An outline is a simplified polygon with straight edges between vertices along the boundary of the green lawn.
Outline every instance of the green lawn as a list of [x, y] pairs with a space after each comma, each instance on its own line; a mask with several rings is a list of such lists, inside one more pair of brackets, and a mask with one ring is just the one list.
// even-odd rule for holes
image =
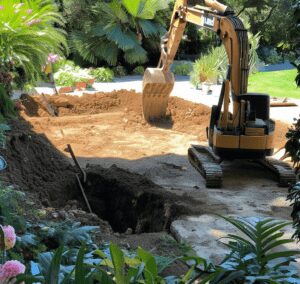
[[300, 99], [300, 88], [296, 87], [295, 79], [297, 71], [296, 70], [291, 70], [268, 72], [262, 72], [251, 75], [249, 79], [248, 92], [264, 93], [268, 94], [272, 97], [284, 97], [295, 98]]

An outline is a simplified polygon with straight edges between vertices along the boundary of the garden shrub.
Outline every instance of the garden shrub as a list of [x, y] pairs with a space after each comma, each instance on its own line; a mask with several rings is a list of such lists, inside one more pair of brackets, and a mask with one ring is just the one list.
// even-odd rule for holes
[[[0, 14], [0, 32], [1, 36], [0, 47], [0, 74], [12, 72], [17, 72], [23, 79], [20, 81], [36, 82], [41, 75], [43, 67], [46, 63], [49, 52], [50, 51], [60, 54], [67, 49], [67, 45], [64, 33], [60, 27], [64, 27], [64, 19], [57, 9], [57, 7], [51, 0], [21, 1], [7, 1], [0, 1], [3, 9]], [[7, 92], [10, 94], [11, 90], [9, 87], [5, 86]]]
[[14, 227], [19, 231], [24, 231], [25, 229], [25, 219], [21, 216], [23, 216], [23, 210], [25, 193], [15, 190], [14, 188], [1, 186], [0, 189], [0, 224], [10, 224]]
[[192, 63], [182, 63], [178, 62], [180, 63], [175, 63], [173, 67], [172, 68], [173, 73], [176, 75], [186, 76], [190, 75], [191, 72], [193, 68]]
[[299, 182], [294, 185], [291, 185], [289, 189], [289, 193], [287, 198], [291, 203], [292, 209], [293, 207], [291, 215], [293, 219], [293, 225], [295, 229], [295, 232], [293, 237], [300, 241], [300, 182]]
[[75, 67], [76, 67], [74, 62], [70, 60], [65, 59], [61, 59], [57, 61], [57, 62], [52, 65], [53, 69], [53, 73], [55, 73], [57, 72], [61, 69], [65, 69], [69, 67], [69, 69], [75, 69]]
[[96, 82], [112, 82], [114, 79], [114, 73], [111, 69], [102, 67], [101, 68], [97, 68], [92, 70], [90, 73], [92, 75]]
[[116, 77], [122, 77], [127, 75], [127, 71], [126, 71], [125, 67], [118, 65], [120, 66], [117, 66], [112, 69]]
[[0, 83], [0, 116], [1, 116], [5, 118], [11, 118], [15, 116], [16, 114], [15, 106], [8, 93], [4, 86]]
[[217, 82], [218, 76], [226, 72], [227, 66], [225, 69], [224, 65], [227, 65], [227, 58], [226, 53], [224, 47], [218, 47], [211, 50], [209, 54], [203, 55], [193, 64], [193, 69], [191, 73], [191, 82], [194, 86], [198, 86], [200, 84], [205, 82], [209, 83], [213, 83]]
[[272, 47], [262, 47], [258, 49], [258, 53], [261, 59], [267, 64], [278, 64], [282, 62], [282, 58], [278, 53], [276, 49]]
[[91, 79], [92, 81], [93, 77], [90, 73], [90, 69], [81, 69], [80, 67], [72, 65], [67, 65], [69, 64], [65, 65], [54, 74], [54, 78], [55, 82], [56, 85], [64, 87], [69, 86], [74, 86], [76, 82], [84, 82], [88, 84]]
[[138, 75], [143, 75], [145, 71], [144, 67], [142, 66], [137, 66], [135, 69], [134, 67], [133, 74]]
[[69, 72], [64, 71], [66, 72], [61, 72], [57, 73], [54, 77], [55, 79], [55, 83], [56, 85], [64, 87], [69, 86], [74, 86], [74, 85], [76, 81], [75, 77]]
[[299, 59], [296, 61], [292, 63], [297, 69], [297, 75], [295, 79], [295, 80], [297, 87], [300, 87], [300, 56]]
[[293, 119], [296, 121], [288, 131], [286, 135], [287, 141], [285, 147], [286, 153], [285, 157], [290, 157], [293, 163], [293, 165], [297, 173], [299, 172], [300, 168], [300, 119]]

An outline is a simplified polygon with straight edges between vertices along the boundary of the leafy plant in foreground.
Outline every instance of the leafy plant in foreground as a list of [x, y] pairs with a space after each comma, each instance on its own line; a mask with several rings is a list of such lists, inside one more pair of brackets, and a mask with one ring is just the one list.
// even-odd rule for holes
[[182, 279], [172, 276], [164, 278], [160, 276], [157, 264], [153, 255], [139, 247], [137, 253], [134, 257], [125, 256], [122, 250], [116, 245], [111, 243], [109, 247], [109, 256], [102, 251], [97, 250], [92, 253], [88, 253], [85, 244], [77, 251], [73, 264], [64, 265], [63, 263], [68, 254], [72, 254], [72, 250], [66, 250], [62, 247], [58, 248], [54, 254], [49, 252], [41, 254], [39, 258], [39, 263], [36, 265], [34, 270], [39, 272], [34, 275], [22, 275], [18, 276], [18, 283], [24, 281], [27, 283], [33, 283], [37, 282], [49, 284], [52, 283], [92, 283], [110, 284], [120, 284], [141, 283], [148, 284], [187, 283], [191, 279], [195, 267], [192, 267]]
[[220, 266], [223, 270], [217, 272], [219, 281], [210, 283], [218, 283], [222, 280], [230, 278], [232, 282], [225, 283], [300, 283], [296, 268], [290, 263], [295, 262], [296, 255], [299, 255], [299, 251], [280, 250], [280, 246], [294, 242], [293, 240], [283, 238], [284, 233], [279, 230], [292, 223], [284, 221], [277, 221], [269, 218], [260, 220], [235, 219], [224, 217], [223, 218], [237, 228], [241, 232], [245, 235], [245, 237], [235, 234], [229, 234], [226, 238], [230, 240], [225, 245], [232, 250]]
[[300, 241], [300, 184], [299, 182], [294, 185], [292, 185], [289, 189], [289, 193], [287, 199], [288, 200], [292, 203], [291, 205], [293, 208], [291, 216], [292, 216], [293, 220], [293, 224], [295, 229], [296, 229], [295, 233], [293, 237], [294, 237]]

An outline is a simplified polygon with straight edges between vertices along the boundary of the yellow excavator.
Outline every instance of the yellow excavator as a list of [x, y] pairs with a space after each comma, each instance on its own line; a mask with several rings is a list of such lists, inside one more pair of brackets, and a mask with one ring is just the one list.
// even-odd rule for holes
[[223, 83], [218, 105], [212, 106], [210, 124], [207, 129], [208, 147], [197, 145], [192, 145], [188, 152], [189, 161], [202, 175], [206, 180], [206, 185], [209, 189], [222, 187], [223, 173], [220, 165], [223, 160], [248, 159], [259, 163], [273, 171], [279, 177], [279, 186], [287, 186], [296, 180], [294, 172], [288, 164], [269, 157], [273, 155], [275, 122], [269, 118], [270, 100], [267, 94], [247, 93], [249, 69], [249, 51], [248, 34], [241, 20], [237, 17], [232, 9], [214, 0], [204, 0], [204, 5], [188, 6], [188, 0], [176, 0], [169, 30], [162, 39], [161, 46], [161, 56], [157, 68], [147, 68], [144, 74], [143, 83], [143, 112], [145, 120], [149, 122], [163, 118], [166, 114], [168, 99], [174, 86], [175, 80], [170, 68], [174, 59], [188, 22], [216, 33], [225, 48], [229, 64], [226, 78]]

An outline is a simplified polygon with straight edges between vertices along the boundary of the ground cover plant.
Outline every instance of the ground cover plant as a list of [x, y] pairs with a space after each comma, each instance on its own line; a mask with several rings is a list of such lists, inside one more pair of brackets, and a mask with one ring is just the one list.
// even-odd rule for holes
[[[289, 239], [282, 239], [283, 233], [279, 231], [291, 222], [277, 221], [270, 219], [252, 220], [228, 218], [224, 218], [247, 237], [243, 237], [239, 234], [230, 234], [226, 237], [231, 241], [226, 244], [230, 250], [221, 265], [214, 265], [199, 257], [191, 256], [184, 256], [176, 259], [189, 263], [190, 267], [183, 276], [161, 276], [161, 272], [172, 263], [175, 259], [169, 261], [167, 265], [160, 265], [155, 256], [141, 248], [133, 252], [121, 250], [119, 246], [112, 243], [105, 249], [99, 249], [94, 244], [68, 247], [60, 246], [54, 253], [50, 252], [40, 253], [36, 261], [30, 263], [31, 273], [17, 276], [18, 282], [24, 281], [28, 283], [89, 283], [93, 281], [104, 284], [123, 283], [121, 284], [137, 283], [154, 284], [159, 283], [163, 284], [196, 283], [222, 283], [226, 284], [235, 283], [299, 283], [296, 270], [292, 265], [298, 252], [284, 250], [273, 252], [274, 249], [294, 241]], [[24, 272], [26, 268], [20, 263], [21, 270], [16, 274]], [[13, 248], [13, 244], [8, 247]]]
[[297, 72], [294, 68], [293, 70], [289, 70], [269, 72], [261, 72], [254, 74], [249, 77], [249, 86], [248, 91], [251, 92], [266, 93], [273, 97], [285, 98], [286, 97], [299, 99], [299, 90], [296, 86], [295, 79]]

